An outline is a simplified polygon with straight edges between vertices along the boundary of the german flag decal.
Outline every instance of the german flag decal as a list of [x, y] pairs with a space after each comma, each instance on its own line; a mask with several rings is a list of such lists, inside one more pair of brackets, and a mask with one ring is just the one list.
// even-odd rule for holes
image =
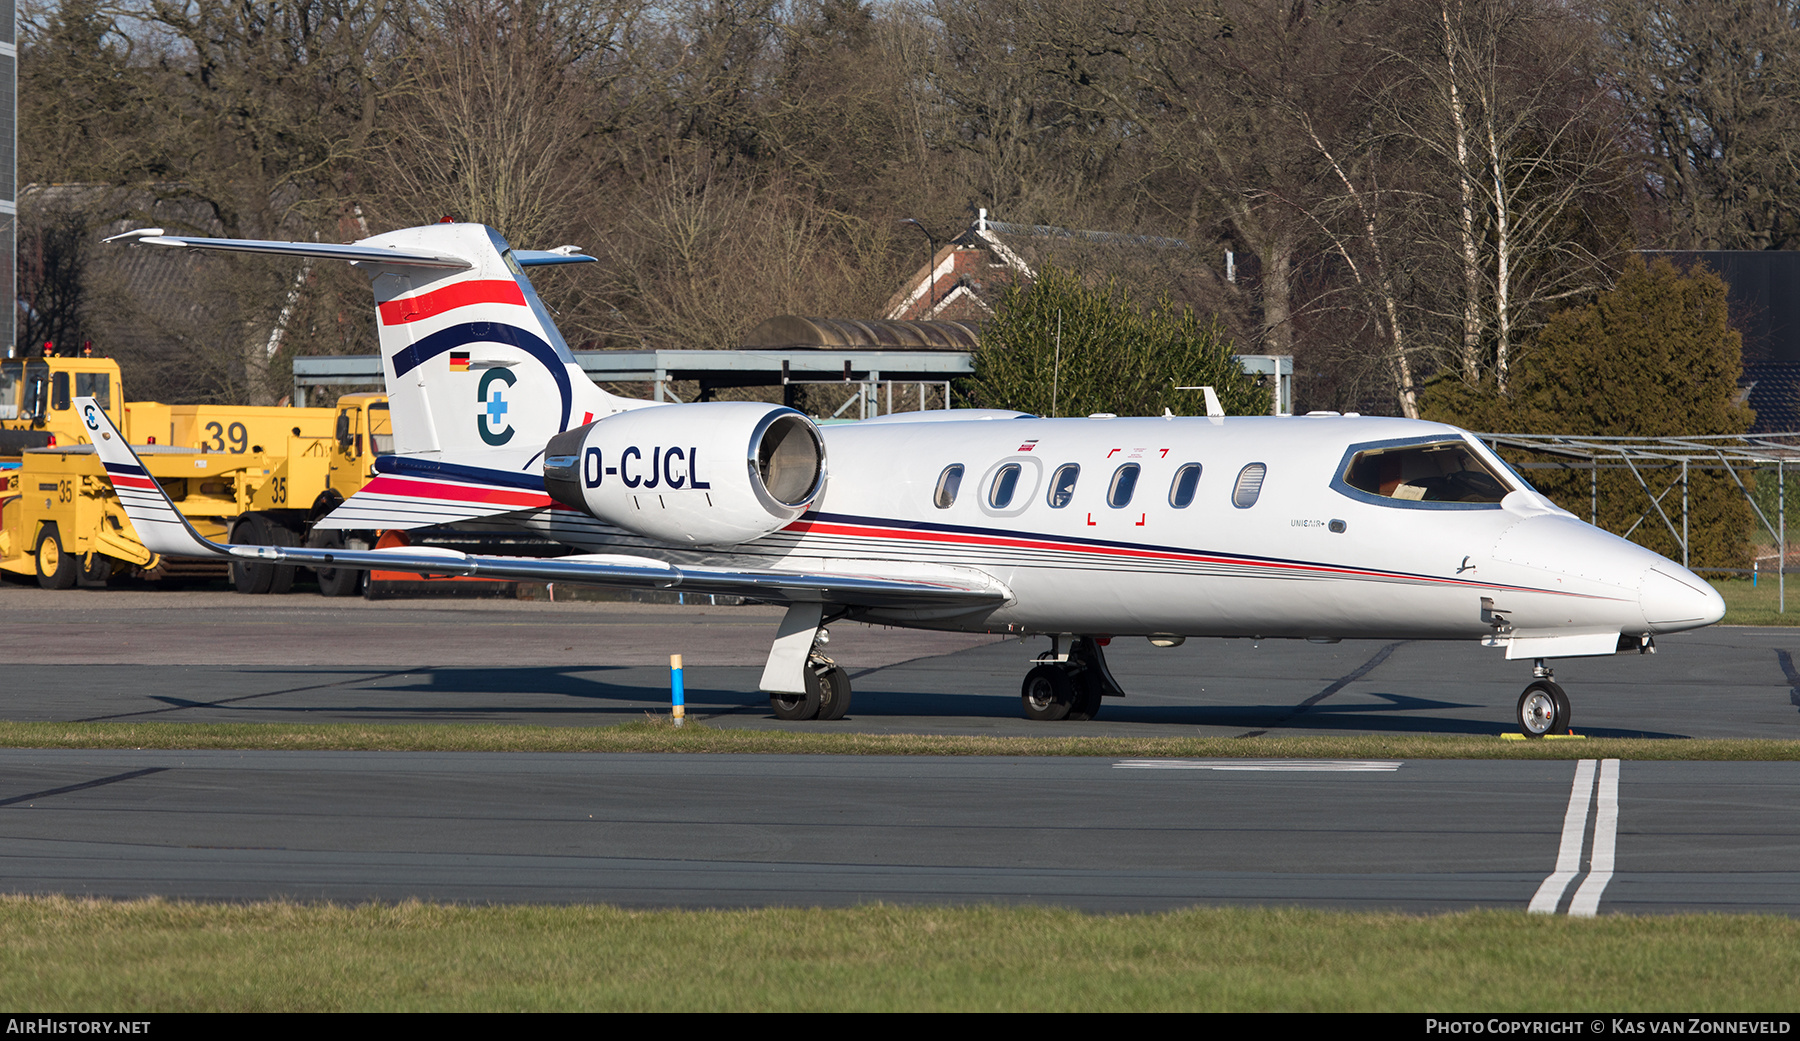
[[467, 372], [469, 368], [469, 352], [451, 352], [449, 356], [449, 371], [454, 372]]

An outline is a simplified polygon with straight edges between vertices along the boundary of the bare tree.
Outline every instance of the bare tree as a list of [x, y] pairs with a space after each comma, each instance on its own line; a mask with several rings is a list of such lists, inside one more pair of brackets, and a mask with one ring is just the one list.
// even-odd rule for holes
[[1800, 232], [1800, 1], [1792, 0], [1749, 0], [1725, 4], [1690, 3], [1679, 0], [1599, 0], [1602, 27], [1612, 51], [1610, 83], [1632, 114], [1645, 169], [1644, 188], [1667, 224], [1658, 237], [1666, 246], [1688, 249], [1795, 249]]
[[1426, 180], [1452, 188], [1431, 190], [1454, 235], [1437, 247], [1441, 254], [1454, 254], [1460, 277], [1438, 283], [1426, 302], [1428, 337], [1447, 344], [1446, 357], [1469, 384], [1491, 377], [1504, 394], [1517, 345], [1555, 303], [1605, 284], [1604, 262], [1624, 244], [1621, 197], [1625, 183], [1621, 151], [1608, 95], [1590, 76], [1595, 50], [1586, 24], [1561, 7], [1530, 0], [1417, 0], [1404, 31], [1391, 34], [1386, 59], [1401, 72], [1385, 86], [1382, 111], [1437, 173]]
[[591, 105], [627, 71], [617, 54], [642, 11], [635, 2], [585, 3], [574, 0], [481, 0], [431, 3], [410, 32], [413, 73], [382, 126], [380, 215], [399, 224], [427, 223], [445, 216], [491, 225], [516, 242], [544, 249], [551, 237], [566, 236], [583, 196], [588, 172], [579, 148], [595, 128]]

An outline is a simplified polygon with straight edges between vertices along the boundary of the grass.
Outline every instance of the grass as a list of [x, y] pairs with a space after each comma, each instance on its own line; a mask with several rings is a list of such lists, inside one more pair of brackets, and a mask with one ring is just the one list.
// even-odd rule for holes
[[1766, 916], [1603, 917], [1587, 920], [1494, 911], [1422, 916], [1285, 909], [1200, 908], [1153, 915], [1094, 915], [1037, 907], [790, 909], [684, 912], [532, 906], [225, 904], [0, 897], [0, 1006], [34, 1011], [663, 1010], [1237, 1010], [1732, 1011], [1800, 1008], [1800, 921]]
[[989, 756], [1086, 756], [1101, 757], [1421, 759], [1576, 759], [1800, 761], [1800, 741], [1715, 739], [1656, 740], [1607, 738], [1572, 741], [1503, 741], [1496, 737], [1389, 736], [1383, 735], [1232, 738], [1134, 737], [1007, 737], [799, 732], [709, 727], [693, 721], [677, 729], [664, 720], [651, 719], [607, 727], [560, 727], [460, 724], [213, 724], [0, 722], [0, 748], [347, 751], [668, 753]]
[[1726, 601], [1726, 614], [1722, 624], [1776, 626], [1800, 626], [1800, 575], [1794, 576], [1796, 581], [1788, 584], [1786, 612], [1778, 611], [1779, 591], [1775, 575], [1760, 576], [1753, 587], [1750, 579], [1710, 579], [1711, 583]]

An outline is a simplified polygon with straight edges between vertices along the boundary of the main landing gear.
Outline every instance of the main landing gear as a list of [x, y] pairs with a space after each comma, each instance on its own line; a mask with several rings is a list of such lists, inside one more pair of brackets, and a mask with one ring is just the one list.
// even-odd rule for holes
[[851, 698], [851, 688], [847, 671], [824, 655], [815, 652], [809, 656], [804, 676], [806, 689], [804, 694], [770, 693], [771, 710], [777, 718], [786, 721], [824, 720], [833, 721], [842, 719], [848, 710]]
[[1021, 691], [1023, 714], [1027, 719], [1050, 722], [1062, 720], [1087, 721], [1097, 716], [1103, 696], [1123, 697], [1124, 693], [1111, 675], [1104, 659], [1101, 642], [1097, 638], [1054, 635], [1052, 648], [1035, 659], [1038, 663], [1026, 674]]
[[1521, 694], [1517, 708], [1517, 716], [1522, 731], [1528, 739], [1570, 733], [1571, 717], [1570, 700], [1562, 687], [1553, 680], [1553, 671], [1544, 665], [1543, 659], [1536, 659], [1534, 670], [1535, 680]]
[[[840, 720], [847, 714], [851, 698], [851, 686], [847, 672], [820, 649], [830, 642], [829, 631], [823, 626], [820, 605], [793, 605], [783, 622], [764, 677], [764, 689], [779, 686], [787, 690], [770, 690], [770, 703], [773, 714], [782, 721]], [[799, 682], [795, 684], [793, 671], [779, 672], [785, 662], [786, 669], [799, 669]], [[794, 687], [804, 687], [803, 692], [795, 692]]]

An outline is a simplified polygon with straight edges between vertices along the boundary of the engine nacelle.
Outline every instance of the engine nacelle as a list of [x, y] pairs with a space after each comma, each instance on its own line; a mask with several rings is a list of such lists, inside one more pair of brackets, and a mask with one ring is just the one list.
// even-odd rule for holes
[[715, 402], [659, 406], [619, 413], [555, 436], [546, 446], [544, 472], [546, 491], [558, 502], [636, 534], [671, 543], [722, 546], [739, 544], [772, 532], [797, 519], [822, 491], [827, 473], [823, 439], [812, 421], [792, 408], [752, 402]]

